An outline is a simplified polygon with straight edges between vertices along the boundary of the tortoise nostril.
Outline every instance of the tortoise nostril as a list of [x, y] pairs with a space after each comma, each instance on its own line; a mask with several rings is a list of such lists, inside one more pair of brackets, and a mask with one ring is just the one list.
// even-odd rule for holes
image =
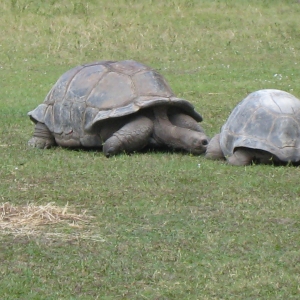
[[207, 141], [206, 139], [202, 141], [202, 145], [206, 146], [207, 144], [208, 146], [208, 139]]

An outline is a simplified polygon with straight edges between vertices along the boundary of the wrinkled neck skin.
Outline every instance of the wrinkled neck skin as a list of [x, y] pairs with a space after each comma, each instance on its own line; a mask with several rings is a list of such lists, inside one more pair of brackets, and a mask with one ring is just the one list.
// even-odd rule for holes
[[154, 115], [153, 124], [154, 122], [154, 131], [153, 136], [156, 141], [160, 144], [164, 144], [171, 148], [176, 149], [181, 149], [187, 151], [191, 153], [198, 154], [204, 153], [206, 149], [206, 144], [207, 138], [205, 134], [200, 132], [195, 131], [190, 129], [179, 127], [172, 124], [169, 119], [167, 112], [167, 107], [161, 106], [153, 109]]

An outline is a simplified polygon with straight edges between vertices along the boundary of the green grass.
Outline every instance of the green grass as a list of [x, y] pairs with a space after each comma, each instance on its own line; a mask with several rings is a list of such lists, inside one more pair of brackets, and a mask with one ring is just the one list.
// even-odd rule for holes
[[300, 4], [295, 0], [278, 1], [208, 0], [136, 1], [132, 0], [106, 1], [48, 1], [2, 0], [0, 6], [0, 77], [1, 81], [0, 98], [0, 201], [20, 205], [31, 203], [42, 205], [52, 202], [62, 207], [68, 204], [79, 213], [86, 211], [87, 216], [94, 216], [87, 223], [77, 222], [71, 226], [66, 222], [34, 228], [35, 232], [0, 230], [0, 299], [244, 299], [299, 299], [300, 289], [299, 211], [300, 192], [298, 167], [251, 166], [247, 167], [232, 167], [224, 163], [179, 153], [145, 152], [106, 159], [100, 151], [74, 151], [58, 148], [43, 151], [27, 148], [27, 142], [34, 129], [26, 113], [40, 104], [59, 76], [70, 68], [79, 64], [104, 59], [134, 59], [154, 67], [165, 76], [176, 94], [191, 101], [204, 118], [203, 126], [211, 137], [217, 133], [235, 105], [249, 93], [262, 88], [284, 89], [300, 98]]

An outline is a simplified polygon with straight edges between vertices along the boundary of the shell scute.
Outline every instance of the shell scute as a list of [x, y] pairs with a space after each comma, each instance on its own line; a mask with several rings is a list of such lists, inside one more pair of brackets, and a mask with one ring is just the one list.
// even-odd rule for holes
[[146, 66], [138, 62], [132, 60], [128, 60], [126, 61], [120, 61], [114, 62], [110, 65], [111, 71], [120, 72], [118, 73], [129, 75], [127, 76], [131, 76], [135, 74], [144, 70], [149, 70], [149, 67]]
[[270, 143], [274, 144], [276, 147], [281, 148], [290, 147], [299, 148], [300, 146], [300, 133], [299, 122], [297, 122], [294, 118], [288, 117], [280, 117], [275, 120], [274, 125], [270, 134]]
[[133, 86], [132, 81], [130, 77], [126, 75], [114, 72], [108, 72], [99, 82], [94, 88], [92, 92], [89, 96], [86, 102], [88, 106], [94, 107], [100, 110], [105, 110], [112, 109], [117, 107], [124, 106], [132, 102], [132, 99], [136, 97]]
[[101, 65], [91, 65], [91, 66], [83, 68], [71, 79], [66, 93], [64, 101], [81, 102], [86, 101], [86, 100], [92, 92], [94, 88], [98, 85], [99, 81], [105, 76], [108, 70], [105, 66]]
[[246, 123], [244, 127], [240, 126], [240, 131], [244, 134], [246, 133], [249, 138], [252, 137], [259, 139], [267, 139], [270, 133], [270, 128], [272, 128], [273, 127], [274, 117], [276, 118], [277, 117], [271, 114], [270, 114], [268, 110], [263, 107], [259, 107], [256, 111], [252, 112], [252, 116], [249, 116], [249, 118]]
[[163, 77], [159, 74], [155, 72], [151, 71], [145, 71], [147, 72], [142, 72], [138, 73], [133, 76], [133, 80], [139, 96], [154, 96], [152, 97], [158, 96], [168, 98], [172, 96], [174, 96], [172, 91], [171, 90]]

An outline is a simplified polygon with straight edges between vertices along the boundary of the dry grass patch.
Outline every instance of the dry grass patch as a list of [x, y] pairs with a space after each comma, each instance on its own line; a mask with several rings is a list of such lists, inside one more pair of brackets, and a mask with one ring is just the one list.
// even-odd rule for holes
[[[78, 214], [67, 204], [63, 207], [58, 206], [52, 202], [45, 205], [36, 205], [33, 203], [29, 203], [25, 205], [15, 205], [8, 202], [0, 203], [0, 234], [27, 235], [38, 235], [42, 233], [49, 237], [53, 236], [70, 237], [70, 234], [54, 233], [44, 232], [45, 227], [46, 225], [61, 224], [65, 224], [80, 229], [84, 227], [94, 217], [86, 215], [86, 210]], [[80, 238], [88, 238], [82, 235], [81, 234]]]

